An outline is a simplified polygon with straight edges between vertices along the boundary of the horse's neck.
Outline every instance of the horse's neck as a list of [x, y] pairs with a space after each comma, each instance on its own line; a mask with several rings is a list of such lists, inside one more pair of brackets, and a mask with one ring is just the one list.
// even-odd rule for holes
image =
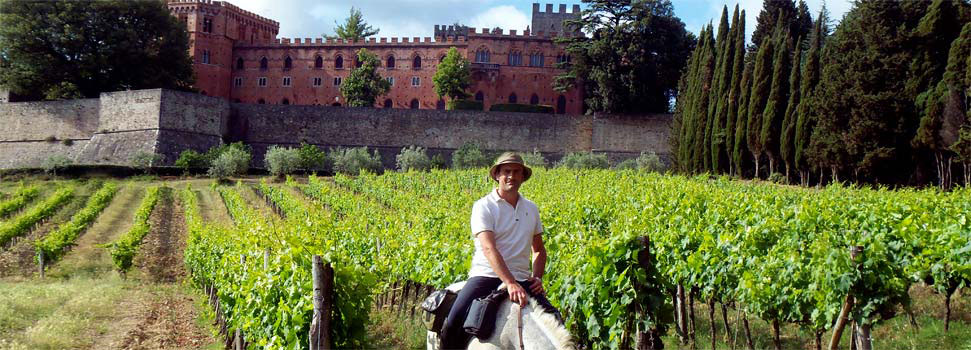
[[548, 349], [552, 350], [559, 349], [558, 345], [562, 342], [559, 338], [564, 336], [550, 326], [559, 327], [539, 319], [544, 312], [535, 302], [531, 302], [522, 312], [522, 318], [520, 319], [519, 307], [506, 300], [498, 309], [496, 330], [502, 330], [496, 333], [499, 339], [495, 339], [502, 349], [520, 349], [519, 325], [522, 321], [522, 339], [526, 349]]

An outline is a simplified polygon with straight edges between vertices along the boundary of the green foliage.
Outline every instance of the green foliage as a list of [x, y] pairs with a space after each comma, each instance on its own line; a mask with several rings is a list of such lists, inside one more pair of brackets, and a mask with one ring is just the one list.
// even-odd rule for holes
[[145, 196], [135, 214], [133, 226], [127, 232], [114, 242], [105, 247], [109, 250], [115, 267], [121, 272], [126, 272], [131, 268], [133, 259], [143, 238], [149, 233], [151, 228], [149, 219], [153, 210], [162, 196], [168, 197], [171, 196], [171, 189], [167, 187], [154, 186], [145, 191]]
[[155, 166], [164, 161], [164, 154], [159, 154], [152, 152], [143, 151], [139, 151], [132, 155], [129, 161], [132, 166], [136, 168], [141, 170], [146, 173], [149, 172], [152, 167]]
[[446, 110], [473, 110], [480, 111], [484, 109], [483, 103], [481, 101], [471, 100], [450, 100], [446, 102]]
[[548, 167], [548, 163], [545, 157], [539, 151], [535, 150], [531, 152], [521, 152], [519, 153], [523, 159], [524, 163], [528, 166], [535, 168], [544, 168]]
[[582, 11], [579, 20], [566, 20], [565, 24], [588, 34], [559, 38], [558, 42], [566, 45], [566, 52], [571, 58], [570, 63], [565, 65], [566, 71], [555, 79], [554, 88], [562, 92], [577, 87], [580, 79], [584, 81], [586, 102], [591, 109], [598, 112], [631, 113], [670, 112], [670, 100], [677, 96], [678, 81], [695, 44], [695, 37], [685, 29], [685, 25], [674, 13], [673, 6], [669, 0], [653, 1], [622, 2], [606, 0], [594, 0]]
[[444, 158], [445, 157], [441, 154], [435, 154], [435, 155], [431, 157], [431, 161], [432, 169], [445, 169], [449, 166], [448, 165]]
[[100, 189], [90, 197], [84, 207], [73, 216], [70, 221], [59, 225], [56, 230], [50, 233], [42, 239], [35, 242], [35, 246], [38, 252], [42, 252], [46, 261], [55, 261], [61, 257], [67, 247], [72, 246], [81, 233], [91, 225], [98, 216], [111, 202], [118, 190], [117, 184], [113, 182], [105, 182]]
[[571, 152], [564, 156], [556, 166], [573, 169], [605, 169], [609, 168], [609, 163], [606, 154], [595, 154], [591, 152]]
[[0, 203], [0, 218], [2, 218], [12, 214], [20, 210], [38, 196], [39, 192], [39, 188], [35, 185], [28, 186], [21, 184], [16, 193], [11, 196], [13, 197], [1, 202]]
[[216, 178], [223, 179], [231, 177], [243, 175], [248, 171], [251, 158], [251, 154], [245, 149], [241, 147], [230, 146], [219, 152], [217, 157], [212, 161], [208, 172], [208, 176]]
[[299, 149], [293, 148], [287, 148], [273, 145], [269, 147], [265, 154], [264, 158], [267, 169], [272, 175], [280, 177], [284, 175], [290, 175], [297, 171], [301, 165], [301, 159]]
[[352, 70], [350, 75], [344, 79], [340, 87], [341, 93], [350, 107], [373, 107], [378, 96], [386, 94], [390, 89], [391, 85], [386, 79], [377, 73], [377, 69], [380, 63], [376, 55], [362, 48], [357, 53], [357, 59], [362, 65]]
[[304, 143], [302, 142], [298, 152], [299, 152], [300, 162], [300, 168], [308, 172], [329, 172], [333, 165], [332, 159], [329, 158], [325, 152], [315, 145]]
[[403, 172], [414, 171], [429, 171], [432, 167], [432, 162], [429, 158], [424, 148], [417, 146], [409, 146], [402, 149], [396, 157], [396, 164], [398, 169]]
[[24, 213], [11, 220], [0, 223], [0, 245], [5, 245], [13, 238], [26, 234], [40, 221], [50, 217], [73, 197], [74, 191], [74, 187], [65, 187], [57, 190], [54, 194], [35, 206], [29, 209]]
[[375, 35], [379, 33], [379, 29], [373, 28], [364, 21], [361, 11], [356, 9], [352, 5], [349, 15], [345, 20], [344, 24], [337, 24], [335, 21], [335, 25], [336, 38], [354, 41], [359, 41]]
[[[437, 69], [433, 77], [435, 92], [442, 98], [447, 97], [451, 106], [449, 109], [468, 109], [466, 108], [455, 108], [456, 105], [462, 105], [453, 103], [468, 96], [466, 91], [471, 84], [470, 69], [470, 62], [461, 55], [456, 48], [452, 47], [448, 51], [443, 61], [437, 65]], [[478, 110], [482, 110], [481, 103], [480, 104]]]
[[752, 89], [749, 96], [749, 100], [747, 105], [748, 113], [747, 129], [746, 133], [748, 150], [752, 156], [756, 165], [755, 168], [755, 177], [758, 178], [761, 170], [759, 164], [764, 151], [761, 134], [763, 124], [764, 112], [770, 96], [772, 79], [772, 55], [776, 50], [775, 46], [777, 43], [773, 41], [766, 41], [759, 47], [756, 58], [753, 74]]
[[495, 104], [491, 105], [489, 111], [519, 112], [522, 113], [538, 113], [553, 114], [555, 111], [552, 106], [542, 105], [518, 104], [511, 104]]
[[380, 155], [377, 150], [373, 150], [373, 154], [369, 154], [367, 147], [359, 147], [357, 148], [340, 148], [331, 151], [330, 156], [334, 161], [334, 172], [346, 174], [357, 175], [363, 171], [367, 171], [373, 173], [381, 173], [383, 169]]
[[182, 169], [184, 173], [188, 173], [190, 168], [209, 168], [209, 162], [206, 156], [192, 149], [188, 149], [181, 152], [178, 158], [175, 162], [175, 166]]
[[57, 171], [65, 169], [74, 163], [71, 159], [67, 157], [62, 155], [56, 154], [49, 157], [43, 161], [41, 166], [45, 173], [50, 174], [57, 177]]
[[172, 15], [163, 1], [84, 1], [74, 2], [52, 1], [22, 1], [4, 0], [0, 6], [0, 71], [0, 85], [29, 100], [76, 98], [80, 97], [97, 98], [101, 92], [157, 88], [188, 90], [193, 83], [192, 62], [188, 55], [189, 43], [185, 25]]
[[780, 135], [782, 131], [782, 125], [787, 107], [789, 88], [789, 78], [791, 70], [792, 40], [788, 33], [781, 29], [784, 24], [780, 19], [779, 28], [774, 39], [776, 42], [774, 46], [775, 52], [773, 62], [771, 85], [768, 98], [763, 112], [759, 135], [760, 144], [769, 161], [769, 175], [776, 172], [775, 165], [777, 160], [780, 156], [779, 152], [780, 144]]
[[487, 167], [491, 166], [491, 159], [482, 151], [477, 143], [473, 142], [466, 142], [452, 153], [452, 168], [459, 169], [483, 167]]

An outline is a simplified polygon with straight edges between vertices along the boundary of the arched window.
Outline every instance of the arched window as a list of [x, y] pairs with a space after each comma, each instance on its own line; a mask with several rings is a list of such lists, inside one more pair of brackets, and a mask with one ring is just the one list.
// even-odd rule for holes
[[444, 55], [440, 57], [439, 62], [439, 63], [443, 62], [446, 56]]
[[383, 107], [386, 108], [392, 108], [393, 106], [393, 101], [390, 99], [386, 99], [383, 104]]
[[206, 91], [204, 90], [202, 90], [201, 93], [202, 95], [206, 96], [208, 95]]
[[480, 63], [489, 63], [490, 61], [490, 52], [485, 48], [481, 48], [476, 51], [475, 56], [475, 61], [473, 62]]
[[412, 65], [413, 69], [417, 70], [421, 69], [421, 57], [417, 55], [416, 55], [413, 60], [413, 64]]
[[515, 93], [511, 93], [508, 98], [508, 103], [517, 103], [517, 96]]
[[386, 61], [386, 68], [390, 70], [395, 68], [395, 60], [394, 56], [389, 56]]
[[541, 53], [537, 53], [530, 54], [530, 66], [535, 67], [543, 67], [544, 65], [544, 55]]
[[515, 51], [510, 53], [509, 54], [508, 61], [508, 65], [511, 66], [521, 66], [522, 64], [522, 56], [521, 52]]
[[315, 69], [322, 69], [323, 67], [323, 59], [321, 56], [317, 56], [315, 59], [315, 61], [314, 65]]
[[260, 104], [265, 104], [265, 100], [261, 98], [260, 98], [257, 103]]
[[265, 70], [268, 69], [268, 61], [266, 57], [262, 57], [260, 61], [260, 68], [261, 70]]
[[281, 104], [285, 105], [289, 105], [290, 103], [289, 99], [285, 98], [283, 98], [283, 101], [282, 99]]
[[565, 114], [566, 104], [566, 98], [562, 95], [560, 95], [557, 99], [557, 104], [556, 113], [559, 114]]
[[530, 104], [535, 105], [539, 104], [539, 99], [538, 95], [534, 94], [533, 94], [530, 99]]
[[475, 94], [475, 100], [481, 102], [485, 101], [484, 100], [484, 94], [480, 91]]
[[243, 70], [244, 68], [244, 60], [240, 57], [241, 58], [237, 58], [236, 65], [236, 69], [239, 70]]
[[288, 70], [292, 69], [292, 60], [290, 56], [286, 56], [284, 60], [284, 70]]
[[335, 68], [338, 69], [343, 69], [343, 57], [340, 55], [338, 55], [335, 59]]
[[410, 108], [413, 109], [419, 109], [420, 105], [419, 100], [417, 99], [412, 99], [410, 103]]
[[441, 99], [436, 102], [436, 109], [439, 110], [445, 110], [446, 106], [446, 104], [444, 100]]

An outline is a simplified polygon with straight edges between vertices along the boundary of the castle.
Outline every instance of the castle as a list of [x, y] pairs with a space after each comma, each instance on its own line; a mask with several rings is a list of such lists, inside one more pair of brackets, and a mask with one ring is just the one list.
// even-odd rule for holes
[[202, 94], [224, 98], [236, 103], [340, 106], [346, 104], [338, 88], [356, 65], [356, 52], [363, 47], [380, 58], [379, 74], [391, 83], [391, 91], [376, 101], [375, 108], [445, 109], [445, 103], [434, 91], [433, 77], [436, 67], [452, 46], [471, 62], [472, 85], [469, 91], [474, 99], [482, 102], [487, 111], [492, 104], [511, 103], [550, 105], [559, 114], [583, 114], [582, 89], [576, 88], [564, 93], [553, 91], [552, 84], [554, 77], [561, 72], [556, 63], [568, 63], [570, 58], [554, 40], [558, 36], [580, 35], [577, 31], [564, 28], [563, 20], [578, 18], [580, 5], [574, 5], [570, 13], [562, 3], [555, 13], [549, 3], [542, 12], [538, 3], [532, 4], [532, 26], [523, 31], [482, 28], [480, 32], [466, 27], [435, 25], [434, 37], [394, 38], [370, 38], [360, 41], [323, 38], [277, 38], [280, 23], [243, 10], [225, 1], [199, 0], [168, 0], [168, 9], [187, 26], [196, 77], [196, 87]]

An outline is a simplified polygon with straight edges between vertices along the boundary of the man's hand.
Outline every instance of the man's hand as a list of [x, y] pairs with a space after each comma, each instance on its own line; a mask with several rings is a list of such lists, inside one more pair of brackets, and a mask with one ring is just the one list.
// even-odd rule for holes
[[526, 306], [528, 296], [524, 288], [518, 283], [514, 283], [506, 284], [506, 285], [509, 296], [511, 302], [518, 304], [522, 307]]
[[529, 287], [533, 294], [541, 295], [545, 295], [545, 289], [543, 288], [542, 281], [540, 278], [536, 277], [532, 277], [527, 280], [528, 284], [529, 282]]

